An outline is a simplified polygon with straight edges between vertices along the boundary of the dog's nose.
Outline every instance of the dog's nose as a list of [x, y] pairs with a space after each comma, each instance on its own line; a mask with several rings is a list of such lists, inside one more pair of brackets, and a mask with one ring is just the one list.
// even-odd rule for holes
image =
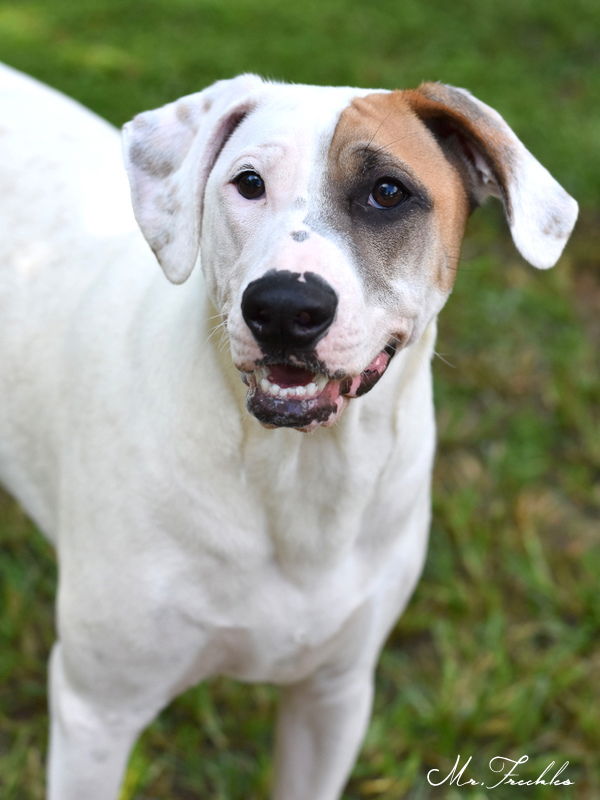
[[305, 350], [312, 349], [325, 334], [334, 320], [338, 302], [337, 294], [331, 286], [319, 276], [312, 272], [298, 273], [282, 270], [271, 270], [262, 277], [250, 283], [243, 293], [241, 306], [244, 319], [259, 345], [265, 349]]

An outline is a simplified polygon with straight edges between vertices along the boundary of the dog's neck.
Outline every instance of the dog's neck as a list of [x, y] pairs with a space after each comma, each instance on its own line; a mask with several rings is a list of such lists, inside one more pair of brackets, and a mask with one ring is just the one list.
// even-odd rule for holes
[[[405, 515], [411, 515], [417, 493], [428, 494], [435, 439], [430, 364], [436, 333], [436, 320], [432, 321], [418, 341], [396, 354], [383, 378], [367, 395], [350, 401], [338, 422], [332, 428], [321, 428], [307, 434], [288, 429], [264, 429], [246, 410], [246, 388], [231, 361], [228, 350], [216, 335], [209, 335], [215, 324], [214, 309], [207, 303], [207, 359], [218, 364], [224, 402], [236, 404], [235, 414], [227, 414], [225, 418], [237, 420], [229, 444], [241, 458], [244, 485], [260, 493], [265, 517], [279, 564], [297, 580], [314, 576], [351, 555], [364, 537], [364, 514], [371, 514], [369, 493], [364, 489], [380, 481], [396, 481], [400, 475], [414, 474], [414, 485], [407, 486]], [[386, 526], [386, 509], [379, 509], [382, 519], [367, 528], [374, 539], [364, 544], [373, 552], [373, 558], [383, 558], [397, 535], [396, 526]], [[289, 509], [303, 508], [302, 516], [290, 518]]]

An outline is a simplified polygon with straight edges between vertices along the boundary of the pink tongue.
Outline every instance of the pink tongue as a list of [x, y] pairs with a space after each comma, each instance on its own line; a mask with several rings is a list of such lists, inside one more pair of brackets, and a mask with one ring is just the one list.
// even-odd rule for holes
[[269, 367], [269, 373], [268, 377], [271, 382], [276, 384], [283, 388], [288, 388], [294, 386], [304, 386], [310, 383], [314, 377], [314, 373], [298, 367], [283, 365], [273, 365]]

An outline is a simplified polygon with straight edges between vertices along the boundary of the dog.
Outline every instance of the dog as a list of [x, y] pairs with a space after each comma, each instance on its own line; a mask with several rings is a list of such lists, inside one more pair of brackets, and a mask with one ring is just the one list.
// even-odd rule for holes
[[340, 796], [368, 725], [378, 653], [413, 591], [424, 562], [430, 516], [430, 483], [435, 440], [430, 367], [438, 315], [453, 286], [467, 217], [489, 194], [501, 200], [516, 248], [533, 267], [548, 268], [558, 259], [577, 217], [577, 204], [530, 154], [498, 113], [463, 90], [435, 82], [397, 91], [287, 85], [244, 74], [135, 117], [123, 130], [124, 170], [115, 129], [68, 98], [6, 67], [1, 73], [0, 174], [3, 232], [0, 242], [0, 388], [0, 478], [54, 545], [59, 559], [58, 636], [50, 660], [49, 800], [116, 800], [130, 750], [139, 733], [180, 691], [216, 675], [280, 685], [273, 796], [277, 800], [334, 800]]

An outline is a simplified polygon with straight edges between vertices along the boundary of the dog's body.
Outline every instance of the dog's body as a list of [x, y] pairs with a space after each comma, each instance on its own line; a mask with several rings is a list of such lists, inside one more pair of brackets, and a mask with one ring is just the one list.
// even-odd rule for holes
[[[385, 637], [410, 596], [423, 564], [429, 520], [429, 487], [434, 444], [430, 367], [437, 313], [450, 292], [468, 208], [490, 190], [503, 196], [517, 246], [536, 266], [551, 266], [573, 226], [576, 206], [491, 110], [455, 89], [392, 93], [268, 84], [246, 75], [137, 118], [126, 130], [126, 154], [136, 218], [169, 278], [178, 284], [187, 278], [201, 249], [202, 264], [182, 286], [171, 286], [160, 273], [133, 217], [116, 132], [83, 108], [9, 69], [0, 74], [0, 202], [6, 231], [0, 240], [0, 397], [0, 477], [56, 546], [60, 562], [59, 637], [51, 662], [52, 733], [49, 778], [50, 800], [115, 800], [129, 750], [140, 730], [183, 688], [216, 674], [283, 685], [278, 729], [275, 797], [279, 800], [333, 800], [340, 795], [368, 722], [374, 665]], [[454, 127], [479, 114], [497, 141], [487, 150], [471, 127], [459, 149], [436, 126], [450, 95], [463, 106], [452, 110]], [[284, 310], [303, 292], [293, 327]], [[216, 325], [226, 322], [232, 353], [227, 353]], [[391, 120], [399, 120], [405, 137], [395, 137]], [[265, 313], [278, 315], [275, 334]]]

